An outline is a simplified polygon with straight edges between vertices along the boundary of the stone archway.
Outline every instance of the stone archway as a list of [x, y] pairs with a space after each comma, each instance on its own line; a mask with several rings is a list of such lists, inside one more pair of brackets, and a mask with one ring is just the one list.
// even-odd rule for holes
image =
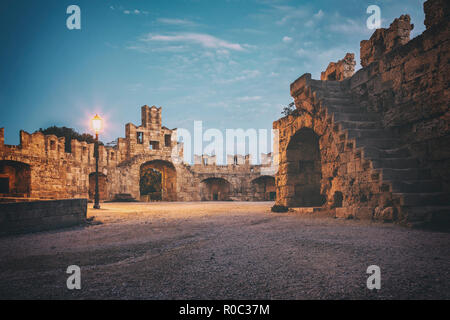
[[[175, 167], [171, 162], [163, 160], [153, 160], [143, 163], [140, 167], [139, 181], [141, 198], [144, 201], [154, 200], [173, 201], [177, 201], [177, 194], [176, 190], [177, 186], [177, 176]], [[145, 187], [146, 182], [152, 184], [152, 186], [148, 185]]]
[[0, 196], [7, 197], [30, 197], [31, 189], [31, 169], [30, 165], [20, 162], [16, 161], [2, 160], [0, 163]]
[[252, 180], [252, 185], [254, 192], [254, 199], [258, 201], [274, 201], [276, 196], [275, 182], [275, 178], [271, 176], [262, 176]]
[[302, 128], [295, 133], [291, 138], [287, 147], [286, 155], [287, 161], [287, 205], [291, 207], [321, 207], [325, 202], [325, 197], [320, 192], [321, 188], [322, 170], [321, 158], [319, 146], [319, 137], [311, 128]]
[[200, 191], [202, 201], [226, 201], [230, 199], [231, 184], [226, 180], [222, 178], [207, 178], [202, 181]]
[[[99, 200], [106, 200], [107, 198], [107, 176], [102, 173], [99, 173], [98, 179], [99, 187]], [[96, 174], [97, 173], [93, 172], [89, 174], [89, 198], [90, 200], [94, 200], [95, 194], [95, 180]]]
[[162, 200], [162, 172], [153, 168], [149, 166], [142, 166], [140, 169], [140, 191], [141, 201], [158, 201]]

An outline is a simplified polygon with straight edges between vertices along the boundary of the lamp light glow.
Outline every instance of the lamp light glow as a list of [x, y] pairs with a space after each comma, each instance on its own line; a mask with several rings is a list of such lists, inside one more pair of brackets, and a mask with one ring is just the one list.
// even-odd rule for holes
[[94, 115], [96, 116], [92, 119], [92, 127], [95, 132], [98, 133], [101, 131], [102, 127], [102, 120], [98, 115]]

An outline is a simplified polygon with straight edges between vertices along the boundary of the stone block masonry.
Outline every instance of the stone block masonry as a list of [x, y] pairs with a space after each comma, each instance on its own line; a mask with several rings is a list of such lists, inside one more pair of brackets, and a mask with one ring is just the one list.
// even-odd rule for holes
[[85, 221], [87, 212], [87, 199], [69, 199], [67, 200], [39, 201], [35, 201], [11, 203], [0, 203], [0, 235], [50, 230], [78, 225]]
[[342, 77], [342, 81], [331, 81], [327, 75], [336, 71], [334, 63], [324, 72], [322, 81], [311, 79], [311, 74], [305, 74], [291, 84], [291, 93], [297, 109], [293, 114], [274, 122], [274, 128], [279, 130], [279, 170], [276, 176], [277, 204], [293, 207], [313, 206], [335, 211], [339, 217], [365, 217], [389, 221], [397, 221], [409, 225], [417, 225], [432, 222], [449, 224], [450, 220], [450, 124], [449, 95], [450, 55], [449, 1], [429, 0], [424, 4], [426, 31], [410, 41], [409, 36], [413, 26], [408, 15], [403, 15], [394, 21], [388, 29], [378, 29], [369, 40], [361, 42], [361, 69], [352, 76]]
[[[162, 173], [162, 184], [161, 197], [163, 201], [237, 200], [269, 200], [274, 198], [274, 180], [273, 173], [266, 174], [273, 161], [271, 154], [262, 156], [264, 165], [250, 165], [248, 156], [228, 156], [230, 165], [216, 166], [216, 158], [211, 156], [196, 156], [194, 166], [183, 163], [183, 144], [177, 141], [177, 131], [162, 126], [162, 108], [143, 106], [141, 110], [142, 123], [138, 126], [131, 123], [125, 124], [125, 138], [118, 138], [115, 146], [99, 146], [99, 188], [101, 201], [121, 198], [144, 200], [149, 198], [140, 195], [140, 181], [142, 168], [151, 168]], [[0, 198], [28, 198], [45, 199], [94, 198], [95, 170], [94, 145], [72, 139], [70, 153], [65, 152], [65, 139], [36, 132], [32, 134], [21, 131], [19, 146], [4, 145], [4, 129], [0, 128]]]
[[354, 53], [347, 53], [345, 57], [337, 62], [331, 62], [325, 71], [321, 73], [321, 80], [341, 81], [352, 76], [355, 70], [356, 62], [354, 59]]
[[380, 59], [384, 55], [392, 50], [409, 42], [410, 38], [410, 33], [413, 29], [414, 25], [410, 23], [410, 15], [403, 15], [395, 20], [388, 29], [381, 28], [376, 30], [369, 40], [364, 40], [360, 42], [361, 48], [360, 56], [361, 60], [361, 66], [366, 67], [371, 63]]

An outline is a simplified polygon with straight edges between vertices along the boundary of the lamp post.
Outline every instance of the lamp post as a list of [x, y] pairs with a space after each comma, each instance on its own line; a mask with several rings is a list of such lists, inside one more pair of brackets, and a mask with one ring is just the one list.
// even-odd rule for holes
[[99, 148], [98, 139], [99, 133], [102, 128], [102, 120], [97, 114], [92, 120], [92, 128], [94, 129], [95, 133], [95, 141], [94, 154], [96, 163], [95, 182], [95, 189], [94, 204], [93, 208], [96, 209], [100, 209], [99, 198], [99, 182], [98, 178], [99, 172], [98, 173], [99, 152]]

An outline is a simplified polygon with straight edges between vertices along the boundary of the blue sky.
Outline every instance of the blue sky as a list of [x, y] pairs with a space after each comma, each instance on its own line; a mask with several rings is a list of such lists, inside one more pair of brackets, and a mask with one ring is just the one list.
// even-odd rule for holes
[[[394, 18], [406, 13], [410, 14], [415, 25], [413, 37], [424, 31], [423, 0], [333, 0], [300, 1], [236, 0], [105, 1], [101, 0], [73, 1], [52, 0], [40, 1], [2, 0], [0, 6], [0, 127], [5, 127], [6, 144], [19, 144], [19, 129], [30, 132], [53, 125], [72, 127], [81, 132], [89, 131], [88, 120], [97, 112], [105, 118], [106, 127], [101, 139], [106, 142], [124, 136], [124, 124], [130, 122], [140, 125], [140, 105], [163, 106], [163, 124], [168, 127], [192, 129], [194, 120], [202, 120], [204, 128], [240, 128], [271, 129], [273, 121], [279, 118], [282, 107], [292, 101], [288, 91], [290, 83], [307, 71], [317, 79], [330, 62], [343, 58], [346, 52], [355, 52], [359, 66], [359, 42], [370, 37], [372, 31], [366, 28], [366, 8], [373, 3], [381, 7], [382, 27], [387, 27]], [[66, 8], [74, 3], [81, 8], [82, 30], [68, 30], [66, 26]]]

